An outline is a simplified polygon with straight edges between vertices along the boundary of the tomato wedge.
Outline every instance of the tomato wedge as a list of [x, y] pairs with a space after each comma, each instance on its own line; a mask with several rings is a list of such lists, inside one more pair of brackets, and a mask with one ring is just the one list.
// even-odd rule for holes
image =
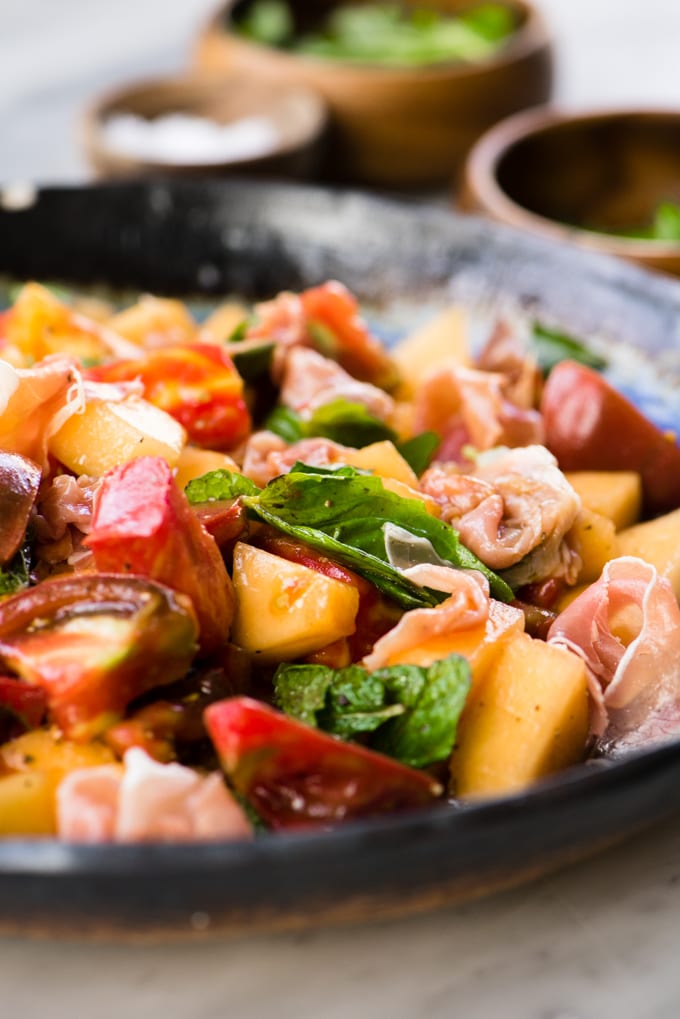
[[145, 398], [168, 413], [184, 426], [193, 444], [217, 450], [231, 450], [248, 436], [252, 425], [243, 394], [243, 381], [226, 351], [213, 344], [194, 343], [148, 351], [138, 358], [113, 362], [90, 370], [86, 375], [93, 380], [104, 382], [121, 382], [139, 378], [143, 384]]
[[246, 797], [263, 820], [274, 828], [303, 828], [315, 826], [333, 826], [344, 820], [415, 808], [432, 802], [441, 792], [441, 787], [432, 777], [358, 745], [343, 742], [290, 718], [258, 701], [245, 697], [236, 697], [211, 705], [204, 713], [205, 723], [224, 770], [237, 792]]
[[0, 605], [0, 663], [23, 680], [43, 690], [52, 719], [70, 739], [85, 740], [92, 738], [118, 718], [129, 702], [152, 688], [179, 678], [187, 671], [196, 651], [197, 624], [188, 600], [163, 586], [141, 578], [85, 573], [55, 578], [17, 594]]
[[665, 513], [680, 506], [680, 449], [674, 436], [664, 432], [651, 422], [628, 400], [614, 389], [600, 374], [576, 362], [566, 361], [555, 366], [546, 383], [541, 404], [548, 448], [553, 452], [563, 470], [633, 470], [641, 474], [645, 512], [650, 515]]
[[160, 457], [143, 457], [113, 469], [104, 476], [95, 504], [91, 530], [84, 543], [92, 549], [98, 570], [105, 572], [132, 573], [147, 577], [187, 595], [191, 600], [199, 621], [201, 650], [208, 653], [226, 644], [234, 613], [234, 595], [231, 581], [215, 541], [202, 526], [178, 487], [165, 460]]

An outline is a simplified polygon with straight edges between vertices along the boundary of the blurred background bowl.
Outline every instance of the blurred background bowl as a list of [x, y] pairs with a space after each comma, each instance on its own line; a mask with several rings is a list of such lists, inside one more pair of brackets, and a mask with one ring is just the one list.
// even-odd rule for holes
[[616, 236], [616, 232], [628, 232], [651, 222], [661, 202], [680, 202], [680, 111], [617, 110], [574, 115], [544, 108], [515, 116], [495, 126], [475, 145], [467, 161], [462, 191], [458, 204], [467, 211], [482, 212], [501, 222], [559, 240], [566, 240], [680, 276], [680, 242]]
[[[186, 76], [157, 79], [127, 85], [100, 98], [86, 111], [82, 126], [83, 147], [95, 172], [101, 177], [124, 177], [159, 174], [189, 175], [243, 173], [304, 179], [315, 176], [320, 163], [327, 120], [327, 107], [317, 93], [295, 83], [274, 84], [239, 73], [224, 73], [217, 75]], [[261, 118], [272, 127], [272, 145], [255, 155], [195, 161], [184, 151], [181, 163], [171, 159], [127, 155], [113, 143], [107, 124], [112, 118], [126, 114], [152, 121], [174, 114], [183, 114], [220, 125], [235, 125], [247, 118]]]
[[[448, 184], [461, 167], [465, 155], [474, 141], [492, 124], [518, 110], [547, 101], [551, 92], [553, 73], [552, 47], [541, 13], [525, 0], [502, 0], [516, 16], [518, 28], [496, 55], [483, 61], [467, 64], [449, 62], [415, 69], [353, 64], [293, 53], [249, 41], [234, 30], [234, 21], [245, 14], [253, 0], [231, 0], [220, 7], [200, 36], [195, 54], [198, 67], [213, 71], [221, 69], [245, 70], [275, 85], [298, 84], [313, 87], [324, 97], [331, 111], [330, 143], [324, 168], [327, 179], [395, 188], [434, 187]], [[305, 31], [321, 22], [333, 8], [346, 5], [346, 0], [291, 0], [290, 6], [297, 29]], [[474, 6], [470, 0], [431, 0], [427, 5], [409, 1], [406, 6], [454, 14]]]

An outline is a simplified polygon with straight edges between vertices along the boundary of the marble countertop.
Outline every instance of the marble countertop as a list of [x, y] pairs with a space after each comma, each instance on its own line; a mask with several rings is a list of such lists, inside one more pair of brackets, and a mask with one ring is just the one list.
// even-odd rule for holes
[[[211, 1019], [276, 1016], [280, 1019], [356, 1019], [466, 1016], [470, 1019], [676, 1019], [680, 1013], [680, 967], [677, 963], [677, 918], [680, 914], [680, 816], [605, 854], [513, 892], [436, 914], [343, 930], [329, 930], [240, 940], [136, 946], [0, 939], [0, 1016], [50, 1019], [144, 1017]], [[86, 176], [75, 139], [76, 114], [94, 93], [125, 78], [180, 68], [187, 58], [191, 35], [213, 6], [211, 0], [0, 0], [0, 180], [75, 181]], [[541, 0], [558, 35], [560, 58], [557, 99], [567, 104], [680, 106], [680, 5], [670, 0]]]

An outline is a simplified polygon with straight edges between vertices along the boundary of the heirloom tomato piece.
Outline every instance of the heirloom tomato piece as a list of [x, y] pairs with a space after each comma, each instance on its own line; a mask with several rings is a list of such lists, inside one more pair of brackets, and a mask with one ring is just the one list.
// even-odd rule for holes
[[301, 292], [300, 298], [314, 344], [321, 353], [336, 360], [349, 372], [357, 378], [388, 388], [396, 385], [398, 373], [394, 362], [380, 341], [372, 336], [360, 315], [357, 300], [344, 285], [335, 280]]
[[0, 451], [0, 566], [4, 566], [18, 550], [24, 538], [30, 515], [37, 497], [42, 475], [39, 466], [32, 461], [16, 453]]
[[392, 759], [357, 745], [343, 742], [274, 710], [258, 701], [243, 697], [236, 697], [211, 705], [204, 714], [205, 723], [226, 774], [236, 791], [247, 799], [265, 822], [276, 828], [330, 827], [348, 819], [415, 808], [432, 802], [441, 792], [441, 787], [430, 775], [405, 766]]
[[98, 570], [106, 572], [133, 573], [150, 578], [185, 594], [190, 598], [199, 621], [201, 650], [208, 653], [226, 643], [234, 614], [234, 596], [232, 584], [215, 541], [202, 526], [175, 482], [168, 464], [160, 457], [139, 458], [113, 470], [104, 477], [95, 502], [91, 530], [84, 543], [92, 549]]
[[47, 708], [47, 698], [44, 690], [11, 676], [0, 676], [0, 742], [13, 738], [23, 732], [38, 727], [41, 723]]
[[104, 730], [121, 715], [128, 703], [146, 691], [180, 677], [187, 671], [196, 651], [197, 624], [188, 600], [163, 586], [141, 578], [86, 573], [55, 578], [17, 594], [0, 605], [0, 663], [20, 679], [44, 690], [51, 717], [69, 739], [86, 741]]
[[243, 381], [227, 352], [214, 344], [194, 343], [148, 351], [137, 358], [114, 362], [91, 370], [88, 377], [99, 382], [122, 382], [138, 378], [142, 382], [146, 399], [175, 418], [185, 429], [192, 443], [216, 450], [232, 449], [246, 438], [251, 428], [250, 416], [243, 396]]
[[565, 361], [555, 366], [546, 383], [541, 404], [547, 445], [557, 458], [561, 469], [565, 471], [636, 471], [641, 475], [644, 509], [648, 515], [656, 515], [680, 507], [680, 449], [674, 436], [661, 430], [644, 416], [631, 402], [618, 392], [597, 372], [573, 361]]

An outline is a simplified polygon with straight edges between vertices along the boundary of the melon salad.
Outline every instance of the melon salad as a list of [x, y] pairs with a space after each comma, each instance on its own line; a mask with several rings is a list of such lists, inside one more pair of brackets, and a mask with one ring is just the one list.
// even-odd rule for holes
[[617, 756], [680, 735], [680, 448], [605, 380], [600, 358], [581, 343], [545, 329], [500, 320], [476, 358], [469, 347], [463, 311], [452, 307], [388, 352], [368, 329], [353, 296], [338, 282], [284, 294], [250, 308], [228, 301], [199, 323], [181, 302], [146, 296], [125, 310], [28, 283], [0, 320], [0, 835], [53, 836], [76, 842], [247, 839], [260, 830], [331, 828], [356, 818], [519, 793], [548, 776], [599, 755]]

